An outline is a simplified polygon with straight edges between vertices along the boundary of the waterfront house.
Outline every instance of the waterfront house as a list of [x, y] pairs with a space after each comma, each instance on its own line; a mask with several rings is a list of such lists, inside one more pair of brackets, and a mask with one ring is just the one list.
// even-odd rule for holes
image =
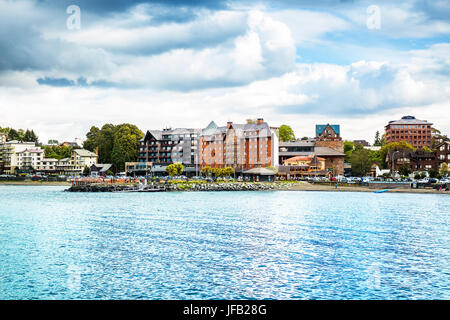
[[279, 176], [287, 176], [287, 178], [292, 178], [310, 176], [325, 176], [329, 174], [329, 171], [326, 170], [325, 162], [324, 158], [313, 155], [307, 156], [296, 156], [288, 159], [284, 161], [283, 165], [279, 166], [278, 171]]
[[37, 148], [35, 142], [26, 142], [20, 141], [12, 140], [0, 145], [0, 174], [15, 174], [16, 171], [20, 169], [19, 158], [18, 154], [27, 149]]
[[108, 172], [108, 171], [112, 171], [113, 167], [113, 165], [111, 164], [94, 164], [90, 166], [90, 168], [91, 176], [102, 177], [106, 176]]

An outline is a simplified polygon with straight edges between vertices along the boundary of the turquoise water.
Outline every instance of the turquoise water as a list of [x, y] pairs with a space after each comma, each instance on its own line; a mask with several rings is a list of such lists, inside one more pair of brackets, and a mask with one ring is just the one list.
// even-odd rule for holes
[[0, 299], [383, 299], [450, 299], [449, 249], [450, 245], [449, 226], [450, 196], [444, 195], [302, 192], [153, 193], [103, 194], [64, 193], [62, 187], [28, 187], [0, 186]]

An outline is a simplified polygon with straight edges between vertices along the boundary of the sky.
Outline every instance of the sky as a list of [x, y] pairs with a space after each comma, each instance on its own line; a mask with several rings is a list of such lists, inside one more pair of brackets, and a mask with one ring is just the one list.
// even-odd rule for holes
[[349, 140], [362, 139], [373, 142], [376, 130], [383, 132], [387, 122], [409, 114], [431, 122], [444, 133], [450, 134], [450, 2], [445, 0], [427, 1], [286, 0], [260, 1], [161, 0], [157, 1], [87, 0], [0, 0], [0, 126], [35, 130], [42, 142], [52, 139], [67, 141], [85, 137], [91, 126], [101, 126], [106, 123], [134, 123], [142, 130], [182, 127], [205, 128], [212, 119], [220, 126], [229, 121], [244, 123], [247, 118], [263, 118], [272, 126], [291, 125], [297, 137], [313, 137], [316, 124], [340, 124], [342, 137]]

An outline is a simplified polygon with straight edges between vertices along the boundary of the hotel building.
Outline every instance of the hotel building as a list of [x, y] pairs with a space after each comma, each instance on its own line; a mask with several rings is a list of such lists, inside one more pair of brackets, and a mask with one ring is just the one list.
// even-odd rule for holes
[[433, 124], [426, 121], [417, 119], [413, 116], [405, 116], [398, 120], [394, 121], [390, 121], [385, 128], [386, 138], [386, 142], [388, 143], [404, 141], [410, 144], [416, 148], [421, 148], [425, 147], [431, 148], [432, 143], [431, 128]]
[[240, 124], [236, 124], [232, 122], [228, 122], [226, 126], [219, 127], [213, 121], [201, 132], [199, 145], [200, 149], [200, 167], [206, 167], [219, 168], [232, 167], [238, 172], [255, 168], [274, 166], [278, 166], [278, 138], [276, 134], [276, 128], [271, 128], [261, 117], [256, 123]]

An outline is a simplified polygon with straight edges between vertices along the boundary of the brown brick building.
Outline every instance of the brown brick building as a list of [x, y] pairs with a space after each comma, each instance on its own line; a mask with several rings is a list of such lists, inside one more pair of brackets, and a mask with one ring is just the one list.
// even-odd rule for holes
[[413, 116], [404, 116], [399, 120], [391, 121], [385, 126], [386, 140], [387, 143], [398, 142], [404, 141], [410, 144], [416, 148], [421, 148], [425, 147], [431, 148], [432, 140], [431, 133], [431, 129], [432, 123], [430, 123], [425, 120], [421, 120], [417, 119]]
[[218, 127], [213, 121], [201, 132], [199, 143], [199, 152], [200, 166], [204, 167], [208, 166], [214, 168], [232, 167], [237, 171], [247, 170], [259, 167], [278, 166], [278, 139], [273, 128], [271, 128], [261, 117], [256, 123], [248, 124], [236, 124], [229, 121], [226, 126]]

